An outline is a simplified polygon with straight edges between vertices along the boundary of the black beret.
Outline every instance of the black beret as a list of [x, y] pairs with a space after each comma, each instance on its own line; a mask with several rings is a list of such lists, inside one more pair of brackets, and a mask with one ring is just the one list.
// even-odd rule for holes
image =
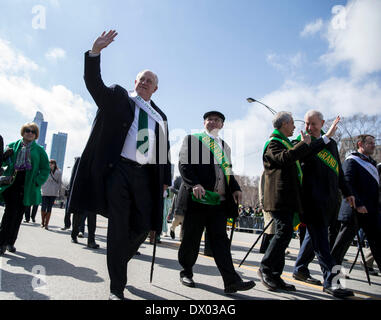
[[208, 111], [210, 112], [205, 113], [203, 117], [204, 121], [208, 116], [212, 115], [216, 115], [222, 119], [224, 121], [225, 121], [225, 117], [221, 112], [215, 111]]

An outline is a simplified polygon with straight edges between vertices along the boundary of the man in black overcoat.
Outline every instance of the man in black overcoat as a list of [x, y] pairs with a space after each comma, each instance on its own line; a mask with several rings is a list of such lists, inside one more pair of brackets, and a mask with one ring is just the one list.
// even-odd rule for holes
[[[324, 282], [323, 285], [323, 290], [329, 294], [342, 298], [353, 295], [353, 292], [339, 288], [335, 288], [336, 284], [331, 283], [335, 275], [332, 271], [335, 264], [330, 252], [329, 235], [329, 226], [333, 225], [337, 220], [338, 207], [341, 201], [339, 203], [339, 188], [344, 197], [354, 206], [354, 198], [351, 193], [344, 178], [336, 142], [332, 139], [327, 139], [324, 149], [318, 153], [307, 154], [301, 158], [301, 163], [303, 174], [303, 180], [302, 189], [303, 195], [302, 199], [303, 211], [302, 222], [306, 224], [307, 230], [296, 261], [293, 276], [295, 279], [314, 284], [321, 284], [319, 280], [311, 277], [308, 266], [316, 254], [323, 273]], [[304, 117], [305, 123], [305, 129], [311, 136], [312, 140], [318, 139], [323, 135], [322, 128], [325, 122], [322, 113], [316, 110], [309, 110]]]
[[113, 29], [97, 38], [91, 50], [85, 53], [85, 83], [98, 108], [87, 145], [83, 151], [69, 200], [70, 212], [74, 213], [88, 211], [98, 213], [108, 217], [107, 248], [107, 263], [110, 280], [110, 300], [124, 299], [124, 291], [127, 281], [127, 264], [151, 230], [161, 233], [163, 214], [163, 192], [171, 183], [171, 168], [169, 156], [169, 146], [167, 120], [166, 115], [152, 102], [151, 97], [158, 87], [158, 78], [152, 71], [146, 70], [139, 73], [135, 81], [135, 91], [129, 92], [117, 84], [108, 88], [102, 81], [100, 69], [100, 52], [115, 40], [117, 33]]
[[[248, 290], [256, 285], [253, 281], [244, 282], [234, 270], [230, 249], [230, 242], [227, 235], [226, 229], [228, 217], [238, 217], [238, 205], [242, 199], [242, 192], [231, 171], [226, 175], [222, 168], [224, 163], [231, 167], [230, 158], [231, 154], [230, 147], [217, 135], [223, 126], [225, 118], [223, 114], [217, 111], [211, 111], [204, 114], [204, 126], [205, 130], [200, 136], [203, 140], [195, 135], [185, 136], [180, 153], [179, 169], [187, 193], [184, 206], [185, 210], [183, 229], [184, 233], [178, 254], [179, 262], [183, 268], [180, 274], [180, 280], [183, 285], [190, 287], [195, 287], [192, 269], [198, 257], [201, 237], [205, 227], [209, 238], [214, 259], [223, 279], [226, 293], [232, 293], [244, 290]], [[205, 195], [212, 191], [218, 198], [219, 204], [201, 203], [196, 201], [206, 199]], [[227, 162], [219, 162], [216, 150], [213, 154], [214, 147], [210, 147], [211, 143], [219, 145], [218, 149], [223, 151]]]

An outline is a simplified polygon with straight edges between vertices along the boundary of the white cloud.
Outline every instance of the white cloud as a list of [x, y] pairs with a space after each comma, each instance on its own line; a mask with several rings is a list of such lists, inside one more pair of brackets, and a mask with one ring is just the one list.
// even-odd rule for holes
[[[50, 88], [44, 88], [34, 83], [31, 79], [33, 74], [30, 70], [35, 71], [40, 69], [35, 63], [14, 49], [7, 43], [0, 39], [0, 45], [2, 50], [0, 50], [0, 104], [11, 105], [15, 112], [32, 121], [37, 111], [41, 111], [48, 122], [48, 130], [47, 134], [48, 152], [50, 148], [51, 137], [53, 133], [62, 132], [68, 133], [68, 141], [65, 160], [65, 166], [70, 166], [73, 162], [74, 157], [80, 155], [87, 141], [91, 127], [92, 117], [90, 112], [95, 109], [94, 105], [84, 99], [71, 91], [63, 85], [56, 85]], [[64, 176], [70, 175], [70, 170], [64, 170]], [[10, 65], [3, 65], [7, 60]]]
[[352, 77], [361, 77], [381, 70], [381, 0], [352, 0], [345, 6], [334, 6], [332, 9], [333, 16], [328, 25], [326, 36], [329, 43], [329, 51], [320, 58], [326, 65], [333, 67], [341, 63], [348, 63]]
[[11, 48], [9, 42], [4, 40], [0, 38], [0, 72], [16, 73], [21, 71], [22, 72], [27, 72], [33, 70], [37, 70], [38, 68], [37, 64], [30, 59], [26, 57], [20, 52]]
[[66, 56], [66, 52], [64, 49], [60, 48], [51, 48], [45, 55], [45, 57], [49, 60], [54, 61], [60, 59], [64, 59]]
[[271, 53], [266, 56], [266, 61], [272, 66], [279, 71], [289, 74], [294, 74], [297, 69], [301, 67], [304, 61], [304, 54], [300, 52], [295, 53], [297, 54], [291, 55], [282, 55], [274, 53]]
[[316, 34], [318, 32], [322, 29], [324, 24], [322, 19], [317, 19], [317, 20], [306, 25], [300, 34], [303, 37], [305, 37]]

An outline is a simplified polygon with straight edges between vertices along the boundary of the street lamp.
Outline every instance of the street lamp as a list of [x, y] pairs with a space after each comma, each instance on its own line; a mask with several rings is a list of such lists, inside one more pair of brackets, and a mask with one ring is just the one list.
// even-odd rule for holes
[[250, 103], [258, 102], [259, 103], [266, 107], [274, 116], [277, 112], [276, 111], [265, 104], [255, 99], [249, 97], [248, 99], [247, 97], [247, 101]]
[[[274, 115], [278, 112], [276, 111], [270, 107], [260, 101], [257, 100], [250, 97], [246, 100], [250, 103], [252, 103], [257, 102], [261, 104], [266, 108]], [[296, 122], [300, 122], [305, 123], [305, 121], [296, 119], [293, 120]]]

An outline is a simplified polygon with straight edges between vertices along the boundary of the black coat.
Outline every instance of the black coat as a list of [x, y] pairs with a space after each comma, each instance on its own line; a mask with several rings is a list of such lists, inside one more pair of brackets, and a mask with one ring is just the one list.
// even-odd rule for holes
[[[126, 90], [118, 85], [107, 87], [102, 80], [100, 70], [100, 57], [89, 57], [89, 53], [85, 52], [85, 71], [84, 78], [86, 86], [98, 107], [97, 112], [88, 141], [82, 155], [74, 181], [69, 202], [70, 212], [82, 212], [86, 210], [98, 213], [107, 217], [106, 180], [115, 166], [120, 160], [120, 156], [127, 134], [134, 119], [135, 107], [134, 101], [130, 99]], [[162, 116], [166, 128], [165, 132], [156, 124], [156, 164], [151, 165], [153, 192], [155, 196], [152, 224], [152, 230], [161, 230], [163, 209], [163, 185], [171, 185], [171, 168], [169, 156], [169, 147], [167, 119], [164, 113], [151, 101], [153, 108]]]
[[[271, 140], [263, 155], [263, 162], [265, 170], [264, 203], [264, 210], [270, 212], [279, 211], [298, 212], [301, 217], [303, 213], [302, 200], [302, 190], [298, 175], [296, 161], [301, 159], [306, 154], [314, 152], [319, 152], [324, 146], [324, 140], [321, 138], [314, 141], [309, 145], [303, 142], [297, 143], [293, 148], [289, 150], [280, 142], [276, 140]], [[277, 137], [281, 139], [281, 137], [274, 134], [272, 136]]]
[[302, 223], [310, 224], [310, 223], [328, 226], [337, 217], [341, 203], [341, 199], [339, 189], [344, 197], [348, 197], [351, 193], [344, 178], [344, 174], [342, 168], [336, 142], [331, 139], [329, 143], [324, 146], [334, 157], [338, 161], [339, 171], [339, 176], [318, 158], [315, 152], [302, 157], [301, 163], [303, 171], [303, 181], [302, 190], [303, 194], [302, 201], [304, 214]]
[[[354, 159], [346, 159], [343, 164], [343, 169], [345, 178], [356, 200], [356, 207], [365, 206], [367, 209], [369, 215], [380, 215], [379, 200], [379, 185], [369, 172], [364, 168]], [[339, 220], [344, 221], [348, 221], [352, 215], [352, 209], [347, 201], [343, 200], [341, 206], [339, 214]], [[376, 166], [374, 159], [372, 164]], [[358, 155], [360, 154], [356, 153], [354, 154]]]
[[[215, 162], [213, 154], [198, 138], [192, 135], [188, 135], [184, 139], [180, 154], [179, 170], [183, 179], [184, 189], [183, 191], [186, 196], [181, 202], [184, 209], [188, 210], [190, 204], [204, 208], [208, 206], [194, 202], [191, 197], [192, 187], [198, 184], [202, 185], [205, 190], [213, 191], [216, 183], [216, 179], [215, 166], [219, 166]], [[226, 207], [227, 217], [238, 217], [238, 206], [235, 202], [232, 195], [236, 191], [241, 191], [240, 187], [235, 178], [234, 175], [231, 175], [229, 185], [227, 186], [226, 179], [224, 179], [226, 190]], [[224, 151], [230, 163], [230, 148], [223, 140], [222, 143]]]
[[1, 166], [1, 165], [3, 161], [3, 160], [4, 144], [2, 136], [0, 134], [0, 168]]

